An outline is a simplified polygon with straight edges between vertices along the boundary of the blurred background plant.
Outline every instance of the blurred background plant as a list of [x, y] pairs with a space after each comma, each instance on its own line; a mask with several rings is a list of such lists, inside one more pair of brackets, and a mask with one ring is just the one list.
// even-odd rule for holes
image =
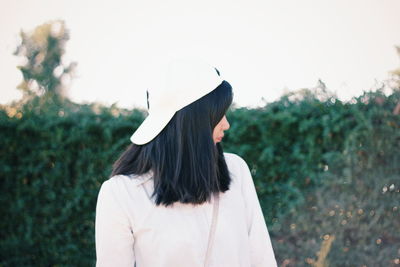
[[[390, 79], [374, 92], [368, 92], [347, 102], [342, 102], [319, 80], [316, 86], [283, 95], [280, 99], [258, 108], [240, 108], [233, 106], [227, 113], [231, 126], [223, 141], [225, 151], [238, 154], [246, 160], [251, 170], [271, 236], [279, 266], [399, 266], [400, 262], [400, 178], [400, 160], [398, 152], [400, 148], [400, 70], [394, 70]], [[64, 95], [76, 64], [63, 62], [64, 47], [69, 35], [63, 21], [53, 21], [40, 26], [30, 33], [21, 33], [22, 40], [15, 53], [26, 60], [20, 67], [24, 79], [19, 88], [25, 92], [22, 101], [0, 106], [0, 164], [1, 184], [0, 206], [2, 218], [0, 222], [0, 266], [89, 266], [95, 263], [94, 224], [96, 199], [101, 183], [109, 177], [112, 164], [129, 143], [129, 137], [146, 115], [146, 111], [138, 109], [128, 110], [115, 106], [107, 107], [97, 104], [75, 104]]]
[[59, 107], [63, 104], [63, 100], [66, 100], [65, 93], [72, 78], [77, 64], [76, 62], [66, 63], [64, 58], [66, 42], [69, 40], [69, 33], [63, 20], [56, 20], [40, 25], [30, 32], [20, 31], [21, 42], [13, 54], [22, 58], [23, 65], [18, 66], [23, 76], [23, 80], [17, 88], [23, 92], [23, 100], [19, 103], [25, 105], [29, 104], [31, 109], [39, 106], [42, 108], [55, 108]]

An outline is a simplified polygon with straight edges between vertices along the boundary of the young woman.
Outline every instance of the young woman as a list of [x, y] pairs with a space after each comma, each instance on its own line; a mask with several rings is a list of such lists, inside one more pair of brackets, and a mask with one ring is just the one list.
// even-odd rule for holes
[[232, 101], [233, 95], [231, 85], [221, 78], [217, 70], [203, 63], [186, 61], [178, 61], [171, 65], [167, 74], [166, 88], [160, 95], [149, 98], [149, 115], [132, 136], [132, 143], [115, 163], [111, 178], [103, 183], [99, 193], [96, 211], [96, 243], [97, 267], [104, 266], [170, 267], [225, 266], [229, 267], [276, 266], [274, 253], [249, 169], [244, 160], [235, 154], [223, 152], [220, 142], [230, 126], [225, 114]]

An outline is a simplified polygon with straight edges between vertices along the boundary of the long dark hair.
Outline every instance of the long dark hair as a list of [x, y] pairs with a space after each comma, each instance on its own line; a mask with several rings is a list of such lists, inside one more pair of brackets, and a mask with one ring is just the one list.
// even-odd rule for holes
[[174, 116], [164, 129], [149, 143], [142, 145], [131, 144], [114, 164], [111, 176], [118, 175], [144, 174], [149, 171], [153, 171], [154, 187], [153, 196], [157, 205], [163, 204], [167, 206], [175, 202], [201, 204], [208, 200], [213, 192], [224, 192], [228, 190], [231, 180], [224, 157], [221, 144], [213, 141], [213, 129], [223, 117], [231, 104], [233, 98], [232, 87], [227, 81], [223, 81], [218, 87], [206, 95], [176, 112]]

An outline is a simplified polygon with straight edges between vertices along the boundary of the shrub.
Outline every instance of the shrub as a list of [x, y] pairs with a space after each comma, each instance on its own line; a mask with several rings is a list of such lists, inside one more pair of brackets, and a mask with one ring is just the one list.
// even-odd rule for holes
[[[346, 104], [333, 97], [322, 98], [307, 91], [299, 95], [291, 94], [261, 108], [232, 108], [227, 115], [231, 126], [223, 141], [224, 150], [241, 155], [250, 166], [278, 261], [286, 266], [307, 266], [316, 262], [323, 239], [333, 240], [324, 260], [332, 266], [393, 266], [399, 257], [399, 176], [400, 118], [391, 112], [400, 99], [398, 90], [388, 97], [380, 93], [367, 93]], [[113, 106], [109, 108], [94, 105], [78, 105], [67, 101], [61, 106], [47, 105], [37, 97], [22, 106], [11, 105], [0, 107], [0, 139], [1, 207], [0, 266], [87, 266], [95, 263], [94, 223], [97, 194], [101, 183], [109, 177], [112, 164], [129, 143], [129, 137], [144, 119], [144, 112], [136, 109], [130, 111]]]

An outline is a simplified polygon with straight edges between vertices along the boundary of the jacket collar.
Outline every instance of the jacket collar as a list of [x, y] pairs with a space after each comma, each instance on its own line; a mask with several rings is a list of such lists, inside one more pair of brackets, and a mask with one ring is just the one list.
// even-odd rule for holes
[[136, 186], [139, 186], [145, 183], [151, 179], [153, 178], [153, 171], [151, 170], [146, 173], [140, 175], [134, 174], [130, 175], [130, 178], [131, 176], [133, 182], [134, 182]]

